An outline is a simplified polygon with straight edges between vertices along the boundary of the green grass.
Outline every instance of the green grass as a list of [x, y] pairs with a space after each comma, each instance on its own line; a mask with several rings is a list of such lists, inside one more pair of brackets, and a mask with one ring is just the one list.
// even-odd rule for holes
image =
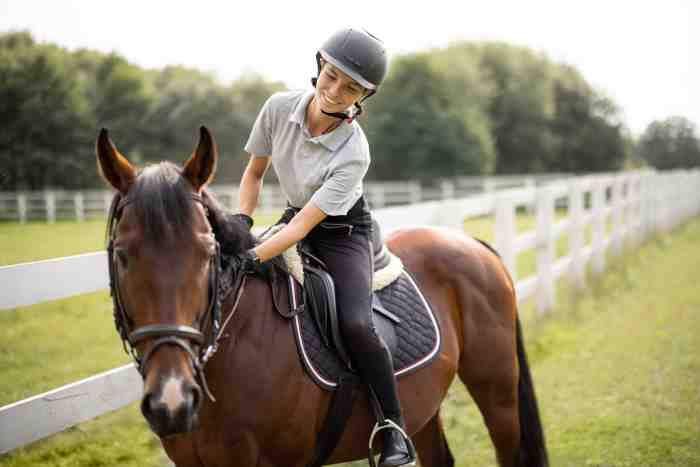
[[[522, 310], [528, 350], [553, 466], [700, 466], [700, 343], [700, 298], [695, 279], [700, 267], [700, 221], [695, 220], [670, 235], [659, 238], [619, 260], [602, 277], [590, 280], [591, 293], [570, 300], [564, 285], [559, 289], [557, 310], [545, 317], [537, 317], [529, 306]], [[65, 384], [128, 361], [113, 328], [111, 306], [106, 293], [98, 293], [0, 313], [0, 405]], [[109, 414], [0, 458], [1, 466], [163, 465], [163, 451], [134, 406]], [[92, 251], [102, 248], [103, 224], [79, 223], [0, 225], [3, 264]], [[481, 417], [459, 382], [454, 384], [443, 411], [450, 444], [459, 465], [496, 465]], [[491, 240], [493, 227], [488, 219], [477, 219], [465, 224], [468, 234]], [[519, 229], [532, 225], [532, 218], [518, 217]], [[523, 274], [534, 267], [534, 258], [523, 260]], [[39, 255], [29, 248], [44, 242]]]

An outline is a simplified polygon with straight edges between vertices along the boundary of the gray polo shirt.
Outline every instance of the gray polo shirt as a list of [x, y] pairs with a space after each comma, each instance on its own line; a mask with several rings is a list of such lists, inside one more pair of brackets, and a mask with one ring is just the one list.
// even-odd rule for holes
[[272, 95], [265, 103], [257, 118], [245, 147], [247, 152], [256, 156], [270, 156], [281, 187], [290, 204], [300, 209], [310, 201], [327, 215], [345, 215], [363, 193], [362, 181], [370, 164], [369, 146], [363, 131], [357, 122], [344, 122], [337, 128], [329, 133], [315, 137], [311, 137], [305, 122], [306, 108], [315, 92], [311, 90], [282, 92]]

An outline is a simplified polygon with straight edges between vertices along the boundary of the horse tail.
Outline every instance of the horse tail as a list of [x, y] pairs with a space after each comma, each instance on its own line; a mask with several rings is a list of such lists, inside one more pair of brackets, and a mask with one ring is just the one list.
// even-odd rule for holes
[[516, 324], [517, 354], [519, 366], [518, 396], [519, 404], [520, 434], [520, 444], [516, 466], [521, 467], [547, 467], [549, 463], [544, 434], [530, 371], [524, 346], [520, 319], [516, 318]]

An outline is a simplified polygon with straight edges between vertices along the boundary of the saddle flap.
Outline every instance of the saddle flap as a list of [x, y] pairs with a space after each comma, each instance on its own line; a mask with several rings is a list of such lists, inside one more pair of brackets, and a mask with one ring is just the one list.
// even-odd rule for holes
[[306, 301], [306, 308], [312, 315], [317, 326], [323, 342], [329, 348], [334, 348], [346, 363], [350, 362], [348, 354], [344, 347], [338, 320], [335, 296], [335, 285], [328, 271], [306, 264], [304, 268], [305, 276], [304, 293]]

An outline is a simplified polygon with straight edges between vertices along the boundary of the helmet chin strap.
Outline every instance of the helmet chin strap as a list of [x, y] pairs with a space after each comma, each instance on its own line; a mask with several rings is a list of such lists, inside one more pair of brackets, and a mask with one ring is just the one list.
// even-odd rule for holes
[[351, 120], [355, 118], [356, 114], [351, 116], [349, 113], [343, 112], [334, 112], [330, 113], [325, 111], [321, 109], [321, 111], [324, 115], [340, 119], [346, 119]]

